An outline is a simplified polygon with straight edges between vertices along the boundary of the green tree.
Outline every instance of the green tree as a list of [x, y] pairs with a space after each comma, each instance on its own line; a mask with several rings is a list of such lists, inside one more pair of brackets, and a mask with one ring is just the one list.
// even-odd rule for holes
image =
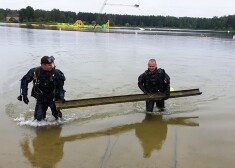
[[30, 6], [25, 7], [27, 8], [23, 8], [19, 11], [20, 21], [25, 22], [30, 22], [34, 21], [35, 16], [34, 9]]
[[55, 22], [60, 22], [61, 20], [61, 14], [59, 9], [54, 9], [50, 11], [49, 17], [50, 21]]
[[38, 22], [43, 22], [48, 21], [46, 19], [46, 15], [48, 12], [44, 10], [38, 9], [34, 11], [35, 15], [35, 21]]
[[65, 21], [66, 22], [70, 23], [74, 23], [77, 19], [76, 13], [74, 12], [69, 12], [71, 11], [67, 12], [62, 12], [64, 13]]
[[234, 29], [235, 31], [235, 15], [229, 15], [228, 18], [226, 26], [228, 29]]
[[5, 10], [1, 8], [0, 9], [0, 21], [5, 21]]

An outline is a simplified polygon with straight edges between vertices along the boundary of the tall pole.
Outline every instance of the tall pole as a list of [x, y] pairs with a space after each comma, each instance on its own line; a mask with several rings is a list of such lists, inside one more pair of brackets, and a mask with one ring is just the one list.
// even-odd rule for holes
[[106, 4], [108, 0], [105, 0], [101, 8], [99, 13], [102, 13], [103, 10], [105, 5], [106, 5]]

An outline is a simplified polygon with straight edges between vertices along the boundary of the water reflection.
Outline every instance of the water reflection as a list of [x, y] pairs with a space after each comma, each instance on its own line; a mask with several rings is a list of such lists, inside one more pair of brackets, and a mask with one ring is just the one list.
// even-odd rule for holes
[[162, 115], [152, 116], [154, 115], [146, 115], [145, 119], [141, 123], [137, 124], [135, 124], [132, 126], [135, 130], [135, 134], [139, 139], [141, 143], [141, 145], [143, 149], [143, 157], [147, 158], [151, 156], [151, 153], [155, 150], [160, 150], [166, 139], [167, 133], [167, 125], [172, 125], [191, 126], [199, 126], [199, 124], [188, 120], [186, 119], [198, 118], [196, 117], [183, 117], [173, 118], [168, 120], [164, 120], [162, 119]]
[[119, 126], [106, 130], [89, 133], [85, 133], [62, 138], [66, 140], [77, 139], [81, 139], [92, 138], [106, 135], [110, 135], [121, 134], [119, 133], [130, 131], [134, 129], [136, 137], [140, 140], [141, 145], [143, 149], [143, 157], [150, 157], [152, 152], [155, 150], [160, 150], [163, 144], [166, 139], [167, 133], [167, 125], [171, 125], [190, 126], [199, 126], [199, 124], [189, 120], [187, 119], [199, 118], [197, 117], [184, 117], [172, 118], [167, 120], [163, 120], [162, 115], [149, 115], [147, 114], [144, 119], [141, 123], [137, 123]]
[[60, 137], [60, 135], [62, 128], [60, 127], [53, 127], [49, 128], [37, 128], [36, 132], [37, 136], [32, 140], [32, 145], [28, 139], [25, 139], [21, 144], [23, 154], [31, 163], [33, 167], [47, 168], [51, 168], [55, 167], [56, 163], [60, 161], [63, 157], [63, 149], [65, 141]]
[[56, 163], [62, 159], [63, 155], [63, 151], [64, 143], [67, 142], [82, 139], [94, 138], [102, 136], [119, 134], [128, 131], [135, 130], [135, 134], [138, 138], [140, 142], [143, 149], [143, 157], [148, 158], [154, 150], [160, 150], [166, 139], [167, 133], [167, 125], [194, 126], [199, 126], [199, 124], [189, 120], [190, 119], [197, 118], [199, 117], [181, 117], [164, 120], [161, 115], [146, 115], [143, 121], [140, 123], [129, 124], [115, 127], [106, 130], [94, 132], [78, 134], [62, 137], [60, 135], [62, 129], [61, 127], [41, 128], [37, 128], [36, 132], [37, 136], [32, 140], [32, 146], [27, 138], [21, 145], [24, 156], [31, 162], [32, 166], [44, 168], [50, 168], [55, 167]]

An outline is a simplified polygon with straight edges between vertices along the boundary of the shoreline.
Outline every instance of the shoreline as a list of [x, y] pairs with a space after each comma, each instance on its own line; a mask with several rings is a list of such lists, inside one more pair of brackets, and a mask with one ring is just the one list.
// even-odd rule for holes
[[89, 27], [89, 28], [69, 27], [60, 27], [59, 25], [51, 24], [52, 25], [46, 24], [30, 24], [10, 23], [6, 23], [0, 22], [0, 26], [13, 27], [25, 28], [34, 29], [58, 30], [61, 31], [78, 31], [85, 32], [106, 33], [111, 33], [132, 34], [153, 35], [162, 35], [183, 36], [187, 36], [208, 37], [229, 38], [235, 40], [235, 31], [225, 31], [205, 30], [185, 29], [165, 28], [152, 28], [132, 27], [111, 27], [108, 29], [97, 28], [93, 28]]

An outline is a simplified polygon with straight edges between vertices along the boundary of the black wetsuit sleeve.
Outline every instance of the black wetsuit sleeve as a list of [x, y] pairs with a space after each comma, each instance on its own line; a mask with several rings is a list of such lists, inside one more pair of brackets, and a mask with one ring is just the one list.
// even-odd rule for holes
[[22, 95], [27, 95], [28, 93], [28, 84], [33, 80], [33, 76], [35, 71], [35, 68], [33, 68], [29, 70], [26, 75], [25, 74], [21, 80], [21, 85]]
[[59, 98], [64, 98], [65, 91], [64, 88], [64, 82], [66, 79], [63, 72], [58, 69], [56, 69], [56, 74], [57, 78], [56, 85], [57, 85], [56, 90], [56, 97]]
[[170, 92], [170, 79], [169, 75], [165, 72], [164, 79], [165, 87], [165, 91]]
[[148, 93], [147, 92], [144, 85], [145, 83], [145, 73], [141, 74], [138, 78], [138, 86], [144, 93]]

